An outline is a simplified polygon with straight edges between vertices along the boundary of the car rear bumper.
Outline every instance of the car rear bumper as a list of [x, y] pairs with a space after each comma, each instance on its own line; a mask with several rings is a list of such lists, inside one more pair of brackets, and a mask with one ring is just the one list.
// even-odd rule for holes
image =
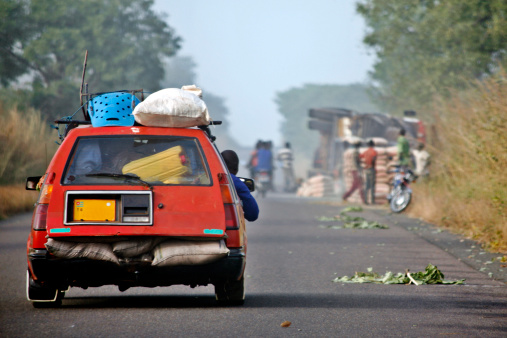
[[119, 265], [111, 262], [85, 259], [64, 259], [56, 258], [43, 250], [38, 250], [28, 255], [28, 260], [35, 278], [38, 280], [61, 289], [73, 286], [86, 288], [107, 285], [117, 285], [124, 288], [135, 286], [143, 286], [147, 287], [166, 286], [180, 284], [194, 286], [221, 283], [227, 281], [240, 279], [243, 274], [246, 262], [246, 256], [243, 249], [230, 249], [229, 255], [209, 264], [188, 266], [180, 266], [158, 267], [152, 266], [151, 262], [133, 261], [121, 261]]

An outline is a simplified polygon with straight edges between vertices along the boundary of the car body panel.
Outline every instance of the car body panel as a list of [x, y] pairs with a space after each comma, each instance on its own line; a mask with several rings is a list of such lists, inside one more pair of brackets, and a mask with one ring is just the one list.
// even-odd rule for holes
[[[148, 187], [139, 184], [131, 185], [124, 184], [116, 185], [61, 185], [65, 161], [56, 161], [53, 166], [49, 168], [48, 172], [54, 172], [53, 191], [47, 217], [47, 230], [50, 237], [87, 236], [106, 236], [115, 235], [119, 236], [138, 235], [160, 235], [221, 237], [225, 231], [225, 224], [223, 214], [223, 204], [221, 200], [220, 190], [217, 185], [207, 186], [152, 186], [153, 202], [153, 226], [92, 225], [82, 224], [71, 226], [64, 225], [65, 203], [66, 192], [72, 191], [105, 192], [122, 190], [123, 191], [149, 191]], [[174, 128], [124, 127], [103, 127], [99, 128], [86, 127], [74, 129], [70, 132], [61, 148], [65, 155], [69, 153], [77, 138], [81, 136], [92, 136], [111, 135], [114, 129], [114, 135], [159, 135], [196, 137], [200, 142], [205, 153], [212, 150], [202, 131], [196, 129]], [[208, 163], [212, 171], [223, 171], [224, 167], [209, 155]], [[221, 230], [222, 234], [205, 234], [204, 229], [214, 229]], [[55, 229], [71, 228], [70, 232], [54, 232]]]

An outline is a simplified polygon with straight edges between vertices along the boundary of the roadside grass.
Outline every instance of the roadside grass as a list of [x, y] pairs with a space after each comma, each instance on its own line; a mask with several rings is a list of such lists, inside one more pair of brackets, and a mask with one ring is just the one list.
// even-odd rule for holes
[[24, 186], [20, 184], [21, 185], [16, 185], [0, 186], [0, 220], [17, 213], [29, 211], [33, 210], [33, 206], [36, 201], [38, 196], [38, 192], [34, 191], [29, 191], [25, 190]]
[[52, 132], [47, 122], [42, 117], [39, 111], [29, 108], [25, 110], [20, 110], [15, 106], [7, 108], [1, 101], [0, 103], [0, 149], [0, 184], [9, 184], [22, 183], [27, 176], [35, 176], [42, 175], [45, 171], [48, 159], [53, 155], [57, 147], [54, 142], [56, 138]]
[[427, 150], [432, 154], [431, 175], [430, 180], [418, 182], [412, 186], [414, 191], [414, 202], [407, 211], [412, 216], [419, 217], [475, 240], [482, 244], [486, 250], [507, 253], [507, 74], [502, 72], [496, 76], [475, 85], [464, 93], [457, 93], [449, 100], [439, 100], [435, 108], [434, 127]]
[[26, 177], [43, 175], [49, 160], [58, 146], [53, 141], [57, 139], [49, 127], [47, 122], [42, 118], [40, 112], [31, 108], [19, 109], [14, 104], [6, 104], [0, 101], [0, 157], [0, 219], [5, 218], [13, 214], [31, 210], [38, 196], [37, 192], [25, 190], [23, 183]]

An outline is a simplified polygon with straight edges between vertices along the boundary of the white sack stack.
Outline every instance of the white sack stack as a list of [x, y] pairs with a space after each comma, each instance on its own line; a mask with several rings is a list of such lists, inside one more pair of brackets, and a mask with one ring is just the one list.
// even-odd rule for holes
[[[394, 175], [393, 173], [388, 173], [398, 161], [397, 154], [397, 146], [377, 149], [378, 155], [376, 167], [376, 187], [375, 192], [376, 204], [383, 204], [387, 203], [387, 194], [389, 193], [390, 187], [391, 182]], [[393, 159], [389, 159], [390, 156]]]
[[158, 91], [150, 95], [142, 102], [136, 106], [133, 112], [133, 116], [137, 122], [145, 126], [160, 127], [193, 127], [203, 125], [208, 125], [210, 121], [210, 117], [205, 103], [200, 97], [202, 94], [202, 90], [194, 85], [190, 86], [185, 86], [181, 89], [175, 88], [169, 88]]
[[297, 196], [306, 197], [324, 197], [329, 196], [334, 194], [334, 186], [333, 181], [331, 177], [320, 174], [310, 178], [304, 182], [302, 184], [297, 192]]

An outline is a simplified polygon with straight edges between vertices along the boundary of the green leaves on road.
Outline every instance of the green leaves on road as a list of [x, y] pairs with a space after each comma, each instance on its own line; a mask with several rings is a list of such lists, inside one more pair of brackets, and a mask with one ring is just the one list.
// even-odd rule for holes
[[435, 266], [430, 263], [426, 268], [425, 271], [414, 273], [410, 273], [407, 269], [405, 273], [394, 274], [388, 270], [384, 276], [372, 272], [372, 268], [368, 268], [368, 272], [356, 272], [354, 276], [350, 277], [346, 276], [334, 278], [333, 282], [338, 283], [365, 283], [388, 284], [414, 284], [418, 285], [427, 284], [453, 284], [455, 285], [464, 283], [465, 279], [453, 281], [447, 280], [444, 279], [444, 274]]
[[346, 208], [342, 210], [338, 216], [331, 217], [321, 216], [316, 219], [323, 222], [332, 222], [339, 221], [343, 222], [343, 225], [332, 225], [326, 226], [322, 225], [320, 226], [324, 228], [337, 229], [349, 228], [347, 229], [388, 229], [388, 226], [375, 221], [368, 221], [361, 217], [354, 217], [346, 214], [349, 212], [359, 212], [363, 211], [362, 207], [358, 206], [352, 206]]

